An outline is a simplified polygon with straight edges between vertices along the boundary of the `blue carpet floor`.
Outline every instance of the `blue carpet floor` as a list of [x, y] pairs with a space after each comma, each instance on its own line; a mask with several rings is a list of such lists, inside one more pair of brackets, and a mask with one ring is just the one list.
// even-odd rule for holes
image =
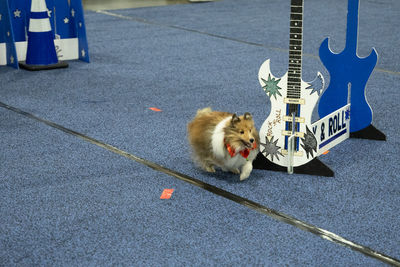
[[[0, 101], [129, 152], [332, 232], [345, 238], [400, 260], [400, 217], [397, 210], [400, 205], [399, 125], [396, 121], [400, 110], [400, 72], [397, 25], [400, 2], [394, 0], [360, 1], [359, 56], [367, 56], [374, 46], [378, 51], [379, 61], [367, 85], [367, 98], [374, 111], [373, 124], [387, 135], [387, 142], [353, 139], [346, 140], [320, 159], [335, 172], [335, 178], [301, 175], [255, 170], [247, 181], [240, 182], [237, 176], [220, 172], [213, 174], [204, 173], [192, 164], [186, 138], [186, 125], [198, 108], [211, 106], [215, 109], [241, 113], [251, 111], [259, 128], [269, 113], [269, 103], [257, 79], [258, 69], [265, 59], [270, 58], [274, 74], [281, 77], [287, 70], [289, 1], [224, 0], [203, 4], [131, 9], [102, 13], [86, 12], [85, 17], [90, 51], [91, 63], [71, 62], [68, 69], [33, 73], [4, 67], [0, 68]], [[381, 266], [382, 262], [282, 222], [160, 172], [154, 170], [7, 109], [0, 108], [0, 265], [9, 266], [63, 266], [112, 265], [140, 266], [203, 265], [332, 266]], [[339, 53], [344, 47], [347, 1], [305, 0], [303, 80], [312, 80], [320, 70], [329, 82], [329, 76], [318, 58], [318, 48], [323, 39], [330, 36], [332, 50]], [[159, 200], [163, 188], [175, 188], [171, 200]], [[153, 112], [149, 107], [158, 107], [163, 112]]]

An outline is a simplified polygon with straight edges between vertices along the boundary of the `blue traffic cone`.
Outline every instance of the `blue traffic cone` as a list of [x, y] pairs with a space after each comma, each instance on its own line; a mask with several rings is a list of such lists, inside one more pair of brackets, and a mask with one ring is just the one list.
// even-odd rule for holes
[[54, 39], [48, 14], [45, 0], [32, 0], [31, 5], [31, 10], [29, 23], [27, 53], [25, 63], [19, 63], [20, 67], [29, 70], [42, 70], [68, 67], [68, 63], [60, 61], [58, 61], [57, 55], [54, 43]]

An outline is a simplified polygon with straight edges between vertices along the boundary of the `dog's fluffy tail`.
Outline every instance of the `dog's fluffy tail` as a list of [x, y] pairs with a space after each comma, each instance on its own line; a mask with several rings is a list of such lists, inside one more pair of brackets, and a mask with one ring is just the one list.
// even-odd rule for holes
[[197, 112], [196, 116], [202, 115], [208, 113], [212, 112], [212, 111], [211, 107], [206, 107], [208, 108], [199, 109]]

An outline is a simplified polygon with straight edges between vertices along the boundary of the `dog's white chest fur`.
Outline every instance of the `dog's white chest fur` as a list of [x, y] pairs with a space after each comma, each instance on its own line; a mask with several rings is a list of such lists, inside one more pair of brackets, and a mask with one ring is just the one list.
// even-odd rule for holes
[[219, 159], [223, 159], [225, 158], [227, 153], [226, 152], [224, 140], [225, 136], [224, 131], [225, 126], [230, 122], [231, 118], [231, 116], [229, 116], [218, 123], [215, 128], [212, 135], [212, 149], [215, 157]]

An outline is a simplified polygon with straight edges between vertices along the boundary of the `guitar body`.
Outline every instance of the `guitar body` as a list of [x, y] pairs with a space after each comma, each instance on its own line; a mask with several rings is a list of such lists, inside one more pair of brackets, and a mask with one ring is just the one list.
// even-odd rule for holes
[[302, 165], [310, 161], [316, 156], [317, 150], [317, 141], [312, 132], [311, 119], [313, 110], [319, 98], [319, 92], [323, 87], [323, 78], [320, 72], [314, 82], [308, 83], [301, 80], [299, 93], [298, 104], [289, 104], [288, 86], [288, 72], [281, 78], [274, 77], [270, 70], [270, 60], [266, 60], [261, 66], [258, 74], [259, 82], [269, 97], [271, 102], [271, 110], [269, 115], [260, 128], [260, 152], [270, 161], [278, 165], [285, 167], [289, 166], [288, 147], [288, 137], [291, 133], [292, 110], [290, 110], [290, 105], [296, 105], [295, 114], [296, 118], [295, 131], [296, 141], [293, 162], [294, 167]]
[[365, 93], [366, 84], [377, 62], [377, 54], [374, 48], [369, 56], [364, 58], [358, 57], [357, 52], [358, 12], [359, 4], [359, 0], [348, 0], [347, 32], [346, 39], [346, 48], [340, 53], [336, 54], [331, 51], [329, 47], [329, 38], [326, 38], [322, 43], [319, 50], [319, 55], [322, 62], [330, 73], [330, 84], [321, 97], [318, 110], [320, 117], [323, 117], [351, 102], [351, 113], [350, 132], [357, 132], [369, 126], [372, 121], [372, 110], [367, 101]]
[[319, 108], [319, 116], [323, 117], [347, 104], [350, 97], [352, 119], [350, 125], [350, 132], [356, 132], [370, 125], [372, 121], [372, 110], [367, 101], [365, 93], [366, 84], [377, 62], [377, 54], [374, 48], [368, 57], [364, 58], [359, 58], [356, 54], [351, 53], [348, 49], [339, 54], [332, 53], [328, 44], [329, 39], [327, 37], [321, 45], [319, 54], [322, 62], [330, 73], [331, 79], [329, 85], [321, 97]]

